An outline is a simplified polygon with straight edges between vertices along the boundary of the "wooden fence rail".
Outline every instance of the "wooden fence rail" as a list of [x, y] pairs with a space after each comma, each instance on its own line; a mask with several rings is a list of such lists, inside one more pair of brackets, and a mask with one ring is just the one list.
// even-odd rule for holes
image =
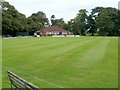
[[[17, 89], [22, 90], [20, 89], [27, 90], [41, 90], [41, 89], [31, 83], [30, 83], [16, 75], [10, 71], [9, 70], [7, 71], [10, 82], [11, 88], [11, 89], [15, 88], [13, 89]], [[14, 86], [15, 87], [13, 87], [13, 86]]]

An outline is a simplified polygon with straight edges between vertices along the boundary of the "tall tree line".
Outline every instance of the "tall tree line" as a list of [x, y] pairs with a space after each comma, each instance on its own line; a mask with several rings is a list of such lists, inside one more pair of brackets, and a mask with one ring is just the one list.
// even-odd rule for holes
[[85, 34], [89, 33], [93, 36], [95, 35], [93, 34], [101, 35], [99, 36], [115, 35], [120, 35], [120, 23], [119, 19], [120, 17], [119, 15], [120, 11], [118, 9], [110, 7], [105, 8], [103, 7], [97, 7], [91, 10], [93, 11], [89, 14], [87, 13], [89, 12], [85, 9], [81, 9], [78, 13], [75, 18], [70, 20], [65, 27], [67, 29], [72, 32], [74, 32], [74, 34], [87, 35]]
[[16, 10], [14, 6], [11, 5], [7, 2], [3, 2], [1, 3], [2, 9], [2, 34], [5, 35], [10, 34], [8, 35], [16, 36], [16, 32], [27, 32], [31, 34], [33, 34], [36, 30], [40, 30], [41, 28], [49, 25], [49, 23], [48, 18], [47, 18], [45, 13], [40, 11], [36, 13], [33, 13], [30, 17], [26, 18], [26, 16], [24, 14], [20, 13]]
[[63, 28], [70, 31], [71, 32], [75, 33], [73, 34], [85, 35], [89, 33], [90, 34], [93, 36], [97, 34], [98, 35], [102, 36], [113, 35], [120, 35], [120, 19], [119, 21], [120, 15], [119, 17], [120, 12], [118, 9], [110, 7], [105, 7], [107, 8], [101, 7], [96, 7], [89, 13], [86, 9], [82, 9], [77, 13], [75, 18], [71, 19], [66, 23], [65, 22], [63, 18], [57, 19], [56, 19], [55, 15], [52, 15], [50, 19], [51, 23], [51, 25], [50, 24], [48, 18], [47, 18], [45, 13], [41, 11], [36, 12], [38, 13], [33, 13], [30, 17], [26, 17], [24, 14], [20, 13], [16, 10], [14, 6], [11, 5], [7, 2], [3, 2], [1, 3], [2, 11], [2, 34], [5, 35], [9, 34], [10, 35], [15, 36], [16, 34], [16, 32], [27, 32], [31, 34], [32, 35], [36, 30], [40, 30], [41, 28], [49, 26], [55, 26]]

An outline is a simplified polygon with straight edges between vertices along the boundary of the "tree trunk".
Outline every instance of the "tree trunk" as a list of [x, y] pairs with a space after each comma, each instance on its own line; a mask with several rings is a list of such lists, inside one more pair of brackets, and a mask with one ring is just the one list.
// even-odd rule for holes
[[81, 30], [78, 30], [78, 32], [81, 36]]
[[94, 33], [92, 33], [92, 36], [94, 36]]

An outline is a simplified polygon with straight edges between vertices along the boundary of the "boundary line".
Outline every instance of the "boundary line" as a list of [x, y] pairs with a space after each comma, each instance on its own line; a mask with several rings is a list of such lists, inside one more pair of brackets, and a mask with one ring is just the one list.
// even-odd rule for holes
[[59, 88], [63, 88], [65, 87], [52, 83], [47, 81], [37, 77], [30, 75], [27, 73], [21, 72], [23, 71], [18, 71], [9, 67], [3, 66], [1, 67], [6, 68], [8, 68], [18, 73], [21, 73], [28, 76], [38, 80], [46, 83], [57, 87]]

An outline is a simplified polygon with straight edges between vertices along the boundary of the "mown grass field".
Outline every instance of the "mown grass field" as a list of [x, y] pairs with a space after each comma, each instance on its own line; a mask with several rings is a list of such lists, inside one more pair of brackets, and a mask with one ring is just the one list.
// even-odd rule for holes
[[61, 87], [68, 88], [117, 88], [118, 86], [118, 38], [116, 37], [65, 37], [61, 38], [43, 37], [38, 38], [32, 37], [34, 38], [21, 38], [7, 39], [3, 39], [3, 53], [2, 62], [3, 68], [2, 73], [3, 73], [2, 77], [3, 81], [2, 84], [3, 88], [9, 88], [10, 86], [8, 78], [5, 70], [9, 70], [26, 80], [32, 83], [41, 88], [63, 88]]

